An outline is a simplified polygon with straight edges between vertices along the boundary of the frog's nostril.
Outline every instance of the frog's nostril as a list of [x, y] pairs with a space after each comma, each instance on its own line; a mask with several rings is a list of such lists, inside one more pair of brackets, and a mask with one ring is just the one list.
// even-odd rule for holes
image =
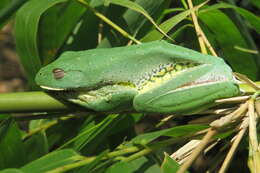
[[64, 70], [59, 68], [55, 68], [54, 70], [53, 68], [53, 72], [52, 70], [54, 78], [56, 79], [60, 79], [64, 77], [65, 75], [65, 74]]

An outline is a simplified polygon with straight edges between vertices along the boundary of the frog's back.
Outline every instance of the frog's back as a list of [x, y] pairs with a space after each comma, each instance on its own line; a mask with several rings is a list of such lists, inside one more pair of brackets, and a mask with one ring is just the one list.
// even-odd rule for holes
[[[142, 80], [150, 79], [151, 76], [155, 73], [173, 66], [179, 63], [183, 66], [194, 66], [206, 63], [224, 63], [221, 59], [198, 53], [198, 52], [170, 44], [164, 41], [156, 41], [138, 45], [122, 47], [110, 48], [103, 48], [84, 51], [76, 52], [65, 52], [57, 61], [61, 63], [66, 63], [66, 67], [71, 70], [78, 69], [86, 75], [91, 81], [92, 85], [102, 85], [105, 83], [136, 83]], [[86, 85], [89, 85], [88, 81], [86, 81]]]
[[154, 49], [158, 48], [162, 41], [156, 41], [152, 42], [143, 44], [123, 47], [107, 48], [102, 48], [76, 52], [66, 52], [58, 59], [59, 63], [63, 63], [71, 64], [71, 68], [77, 68], [72, 64], [76, 64], [78, 68], [85, 72], [86, 75], [91, 75], [95, 76], [98, 75], [103, 77], [102, 81], [108, 80], [118, 82], [122, 81], [125, 82], [131, 82], [142, 75], [154, 68], [156, 68], [161, 64], [166, 64], [170, 62], [171, 58], [163, 55], [159, 52], [154, 51]]

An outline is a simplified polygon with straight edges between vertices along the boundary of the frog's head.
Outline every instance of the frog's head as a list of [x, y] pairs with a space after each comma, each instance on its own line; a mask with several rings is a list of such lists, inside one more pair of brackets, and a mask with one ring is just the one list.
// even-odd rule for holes
[[[75, 62], [78, 61], [80, 57], [73, 55], [72, 56], [73, 52], [65, 52], [67, 53], [63, 54], [60, 58], [48, 65], [44, 67], [37, 73], [35, 81], [41, 88], [49, 90], [57, 90], [55, 91], [63, 90], [72, 89], [70, 90], [81, 88], [93, 88], [93, 86], [97, 86], [98, 82], [99, 82], [98, 78], [94, 78], [93, 76], [93, 69], [91, 69], [87, 70], [88, 66], [88, 65], [83, 63], [79, 63]], [[85, 68], [78, 67], [81, 66], [85, 66]], [[84, 69], [84, 71], [80, 70]]]

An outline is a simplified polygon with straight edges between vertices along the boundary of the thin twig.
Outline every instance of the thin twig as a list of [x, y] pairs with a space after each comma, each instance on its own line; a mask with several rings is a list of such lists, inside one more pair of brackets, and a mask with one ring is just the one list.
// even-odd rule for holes
[[238, 108], [236, 107], [230, 107], [232, 108], [228, 108], [216, 109], [212, 109], [206, 110], [200, 113], [201, 114], [210, 114], [225, 115], [229, 114]]
[[180, 148], [172, 154], [171, 155], [170, 157], [172, 158], [180, 164], [183, 164], [188, 158], [189, 160], [189, 157], [193, 150], [200, 144], [201, 140], [195, 139], [193, 140], [192, 140], [187, 143]]
[[217, 56], [219, 56], [217, 54], [211, 45], [206, 36], [200, 27], [199, 25], [199, 27], [200, 33], [203, 40], [206, 46], [210, 51], [212, 55]]
[[226, 157], [218, 173], [225, 173], [225, 172], [228, 168], [231, 161], [240, 142], [242, 138], [247, 130], [249, 121], [249, 117], [245, 118], [241, 125], [242, 127], [238, 134], [236, 136], [235, 140], [232, 145], [227, 155], [226, 156]]
[[237, 103], [244, 102], [250, 98], [250, 96], [238, 96], [234, 97], [222, 99], [219, 99], [214, 102], [216, 103]]
[[100, 44], [102, 40], [103, 24], [103, 22], [101, 21], [98, 26], [99, 31], [98, 34], [98, 44]]
[[249, 118], [249, 162], [251, 163], [249, 167], [253, 173], [258, 173], [258, 172], [260, 169], [259, 161], [260, 159], [258, 147], [257, 130], [256, 126], [257, 122], [257, 118], [258, 118], [256, 115], [254, 105], [254, 101], [255, 101], [253, 97], [249, 100], [249, 112], [248, 110]]
[[203, 150], [207, 145], [210, 141], [213, 136], [217, 133], [217, 130], [212, 128], [210, 128], [207, 133], [203, 138], [201, 142], [197, 148], [195, 149], [187, 160], [180, 168], [177, 172], [178, 173], [183, 173], [190, 167], [193, 162]]
[[191, 155], [187, 160], [180, 168], [177, 173], [183, 173], [190, 167], [193, 162], [198, 156], [210, 141], [211, 138], [216, 134], [217, 134], [218, 129], [221, 129], [227, 125], [241, 118], [244, 114], [247, 109], [248, 105], [248, 102], [242, 104], [238, 109], [231, 113], [227, 115], [226, 116], [214, 121], [210, 124], [211, 127], [206, 135], [205, 135], [200, 144], [199, 147], [196, 148]]
[[256, 126], [257, 118], [255, 115], [254, 101], [255, 100], [251, 99], [249, 101], [249, 108], [248, 106], [249, 112], [249, 138], [250, 144], [251, 144], [254, 151], [257, 151], [258, 147], [257, 132]]
[[255, 101], [255, 108], [259, 118], [260, 116], [260, 100], [256, 100], [258, 101]]
[[[216, 52], [215, 51], [208, 40], [206, 36], [199, 25], [197, 17], [194, 11], [193, 12], [192, 10], [191, 15], [194, 25], [198, 38], [199, 43], [201, 48], [201, 52], [207, 54], [207, 49], [205, 48], [208, 48], [212, 55], [217, 56]], [[188, 0], [189, 8], [193, 8], [192, 0]]]
[[247, 85], [252, 87], [253, 88], [257, 91], [258, 90], [260, 90], [260, 86], [259, 86], [254, 82], [251, 80], [246, 76], [242, 74], [238, 73], [234, 73], [234, 74], [239, 80], [244, 81]]
[[248, 102], [247, 102], [243, 104], [238, 108], [238, 109], [231, 113], [226, 116], [214, 121], [209, 125], [212, 127], [217, 129], [221, 129], [220, 128], [225, 126], [239, 119], [241, 119], [242, 115], [245, 113], [248, 108]]
[[[203, 40], [202, 37], [199, 27], [198, 21], [196, 16], [195, 11], [191, 11], [191, 15], [194, 25], [197, 35], [199, 43], [201, 50], [202, 53], [207, 54], [207, 50]], [[188, 0], [188, 5], [191, 10], [193, 7], [192, 0]]]
[[160, 120], [160, 121], [157, 125], [156, 123], [156, 128], [158, 128], [165, 124], [166, 122], [170, 122], [168, 121], [172, 119], [176, 116], [174, 115], [170, 115], [166, 117]]

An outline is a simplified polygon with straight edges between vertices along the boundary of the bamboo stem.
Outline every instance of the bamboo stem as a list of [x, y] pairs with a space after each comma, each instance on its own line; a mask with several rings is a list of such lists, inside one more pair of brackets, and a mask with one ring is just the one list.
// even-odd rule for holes
[[[194, 11], [191, 11], [191, 15], [194, 25], [197, 35], [199, 43], [201, 50], [202, 53], [207, 54], [207, 50], [201, 34], [198, 22], [197, 17]], [[193, 7], [192, 0], [188, 0], [188, 5], [191, 10]]]
[[55, 98], [44, 92], [38, 92], [26, 92], [8, 93], [0, 94], [0, 113], [16, 113], [33, 112], [37, 112], [56, 111], [64, 111], [69, 110], [69, 107], [60, 101]]

